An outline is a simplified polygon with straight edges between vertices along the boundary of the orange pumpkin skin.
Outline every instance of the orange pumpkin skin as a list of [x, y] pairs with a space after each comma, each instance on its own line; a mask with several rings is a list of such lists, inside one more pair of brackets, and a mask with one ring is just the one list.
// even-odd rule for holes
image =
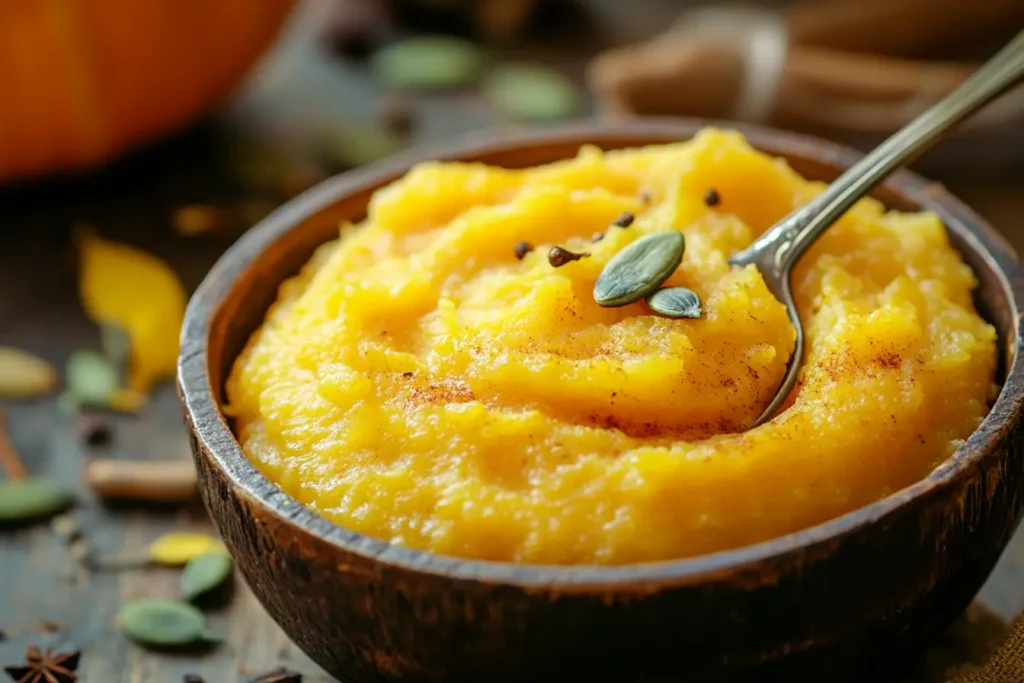
[[291, 0], [15, 0], [0, 2], [0, 181], [90, 167], [108, 160], [127, 149], [185, 125], [223, 99], [241, 79], [277, 33], [295, 2]]

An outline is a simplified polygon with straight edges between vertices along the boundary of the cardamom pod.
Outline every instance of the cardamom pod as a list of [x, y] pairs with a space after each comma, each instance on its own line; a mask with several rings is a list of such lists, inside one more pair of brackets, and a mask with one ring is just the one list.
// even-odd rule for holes
[[56, 481], [45, 478], [31, 478], [27, 479], [0, 481], [0, 524], [10, 524], [38, 519], [55, 515], [70, 506], [74, 501], [74, 494], [70, 489]]
[[227, 583], [232, 574], [233, 563], [229, 555], [221, 550], [202, 554], [191, 559], [185, 567], [181, 577], [181, 590], [183, 599], [192, 602], [209, 594]]
[[204, 639], [207, 633], [205, 616], [193, 606], [175, 601], [157, 598], [143, 598], [126, 603], [120, 608], [117, 618], [118, 627], [130, 638], [144, 645], [163, 647], [188, 645]]

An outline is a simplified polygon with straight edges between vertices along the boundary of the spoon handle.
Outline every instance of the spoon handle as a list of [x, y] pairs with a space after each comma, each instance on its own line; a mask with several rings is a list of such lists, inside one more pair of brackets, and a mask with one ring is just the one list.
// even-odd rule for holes
[[735, 255], [729, 262], [737, 265], [756, 264], [764, 274], [788, 281], [788, 274], [793, 265], [822, 232], [846, 212], [852, 205], [892, 172], [924, 150], [950, 129], [1024, 78], [1024, 30], [951, 93], [900, 130], [846, 171], [811, 201], [782, 220], [762, 235], [747, 249]]

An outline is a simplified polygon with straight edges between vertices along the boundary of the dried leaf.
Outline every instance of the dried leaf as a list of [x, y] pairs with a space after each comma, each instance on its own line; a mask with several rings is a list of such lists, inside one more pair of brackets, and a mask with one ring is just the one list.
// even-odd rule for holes
[[149, 546], [148, 552], [150, 560], [158, 564], [173, 566], [183, 566], [193, 559], [204, 554], [217, 551], [225, 552], [223, 544], [215, 538], [206, 534], [182, 532], [173, 532], [161, 536]]
[[190, 560], [183, 571], [181, 578], [181, 586], [182, 596], [185, 601], [191, 602], [208, 594], [225, 585], [232, 575], [233, 564], [229, 555], [221, 550], [202, 554]]
[[[131, 364], [128, 387], [132, 392], [141, 393], [147, 391], [153, 383], [175, 373], [179, 335], [184, 313], [186, 298], [184, 290], [176, 274], [161, 260], [134, 247], [102, 239], [90, 228], [80, 228], [76, 234], [80, 255], [79, 289], [83, 305], [90, 318], [99, 325], [115, 325], [126, 331], [131, 341]], [[119, 397], [112, 402], [126, 408], [131, 402], [130, 397]]]
[[0, 482], [0, 523], [7, 524], [30, 521], [55, 515], [70, 506], [74, 501], [74, 493], [64, 485], [48, 478], [31, 478], [20, 480], [7, 480]]
[[192, 644], [203, 638], [206, 631], [206, 623], [203, 614], [194, 607], [180, 602], [155, 598], [143, 598], [124, 604], [118, 614], [117, 621], [121, 630], [133, 640], [146, 645], [167, 647]]
[[51, 364], [39, 357], [17, 348], [0, 346], [0, 398], [9, 399], [33, 398], [47, 394], [53, 390], [57, 380], [57, 373]]

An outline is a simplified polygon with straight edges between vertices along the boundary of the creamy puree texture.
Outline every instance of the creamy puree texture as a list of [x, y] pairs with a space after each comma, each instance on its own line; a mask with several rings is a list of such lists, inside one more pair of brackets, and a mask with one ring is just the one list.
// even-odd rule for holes
[[[819, 190], [780, 161], [755, 151], [736, 133], [707, 129], [690, 142], [611, 152], [585, 146], [574, 159], [526, 170], [508, 170], [476, 164], [425, 163], [374, 195], [363, 224], [342, 227], [339, 241], [323, 246], [305, 269], [281, 287], [280, 298], [235, 364], [226, 389], [243, 450], [264, 474], [293, 497], [346, 528], [412, 547], [450, 555], [514, 562], [616, 564], [677, 558], [737, 547], [813, 525], [876, 500], [926, 475], [975, 429], [985, 413], [995, 366], [995, 330], [977, 315], [970, 300], [975, 281], [934, 215], [889, 213], [875, 200], [863, 200], [821, 238], [794, 273], [793, 284], [808, 336], [806, 365], [794, 399], [770, 424], [744, 431], [780, 384], [795, 333], [754, 267], [730, 268], [726, 258]], [[679, 229], [687, 240], [682, 265], [666, 284], [690, 287], [704, 300], [705, 316], [697, 321], [654, 316], [643, 302], [606, 310], [592, 300], [593, 283], [611, 256], [642, 234]], [[553, 244], [591, 255], [555, 269], [546, 258]], [[610, 227], [624, 210], [637, 214], [629, 228]], [[513, 248], [523, 239], [537, 248], [518, 261]], [[721, 197], [714, 207], [703, 201], [709, 187]]]

